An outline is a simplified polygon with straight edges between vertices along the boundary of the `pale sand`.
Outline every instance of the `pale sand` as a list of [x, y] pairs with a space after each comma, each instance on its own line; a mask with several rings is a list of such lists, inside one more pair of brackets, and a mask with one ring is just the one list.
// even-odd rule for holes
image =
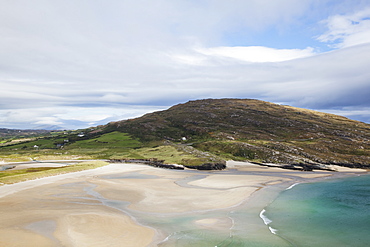
[[279, 177], [268, 176], [248, 175], [241, 176], [239, 175], [214, 175], [206, 178], [191, 182], [189, 184], [208, 188], [229, 189], [239, 187], [249, 187], [255, 190], [259, 187], [265, 186], [265, 185], [278, 182], [288, 181], [292, 179], [283, 179]]
[[[130, 217], [122, 212], [103, 205], [92, 196], [88, 195], [84, 190], [87, 185], [85, 181], [101, 174], [124, 171], [137, 171], [147, 167], [132, 165], [124, 166], [113, 164], [108, 166], [90, 170], [44, 178], [11, 185], [5, 185], [0, 187], [0, 234], [0, 246], [148, 246], [153, 240], [156, 230], [139, 225]], [[34, 223], [48, 221], [54, 222], [55, 229], [50, 230], [50, 234], [41, 227], [35, 227]]]
[[353, 168], [343, 167], [335, 165], [328, 166], [330, 167], [330, 168], [339, 172], [365, 172], [368, 170], [362, 169], [357, 168], [355, 169]]
[[93, 246], [146, 246], [151, 242], [155, 232], [151, 229], [140, 226], [136, 224], [128, 217], [122, 214], [108, 214], [104, 212], [93, 213], [87, 212], [80, 214], [69, 214], [60, 219], [58, 228], [55, 234], [58, 239], [61, 239], [64, 246], [84, 246], [88, 247]]
[[[240, 203], [258, 188], [247, 187], [235, 188], [221, 190], [217, 190], [182, 187], [174, 183], [174, 179], [163, 178], [159, 179], [127, 180], [123, 182], [118, 180], [113, 182], [99, 181], [92, 182], [99, 185], [95, 190], [107, 198], [115, 200], [129, 201], [132, 203], [128, 208], [144, 212], [167, 213], [176, 213], [192, 211], [200, 211], [204, 210], [226, 208]], [[183, 176], [190, 176], [185, 171]]]
[[[149, 227], [138, 224], [134, 218], [119, 208], [106, 206], [105, 200], [114, 200], [131, 203], [127, 209], [142, 213], [154, 213], [166, 215], [175, 213], [204, 212], [238, 206], [248, 200], [252, 194], [261, 188], [276, 184], [286, 184], [286, 187], [296, 182], [300, 182], [306, 179], [333, 175], [329, 172], [304, 172], [265, 167], [239, 162], [228, 162], [228, 166], [244, 173], [238, 174], [228, 174], [226, 170], [222, 175], [219, 171], [205, 172], [168, 170], [135, 164], [112, 164], [92, 170], [60, 175], [11, 185], [0, 186], [0, 246], [154, 246], [164, 238], [160, 233]], [[195, 222], [194, 225], [205, 228], [230, 228], [230, 218], [206, 218]], [[191, 177], [200, 174], [204, 177]], [[105, 176], [111, 176], [109, 180]]]

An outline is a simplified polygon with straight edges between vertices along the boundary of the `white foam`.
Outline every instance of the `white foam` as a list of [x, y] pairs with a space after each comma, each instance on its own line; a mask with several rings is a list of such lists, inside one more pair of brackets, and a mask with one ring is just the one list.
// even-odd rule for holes
[[277, 230], [269, 226], [270, 227], [268, 227], [271, 233], [273, 234], [277, 234]]
[[277, 229], [275, 229], [269, 226], [269, 225], [272, 221], [267, 217], [264, 214], [266, 211], [264, 208], [260, 213], [259, 217], [260, 215], [260, 217], [263, 221], [266, 226], [268, 226], [268, 228], [272, 234], [277, 234]]
[[269, 225], [272, 221], [263, 214], [267, 211], [264, 209], [260, 212], [260, 216], [259, 214], [260, 217], [263, 221], [265, 225]]
[[293, 188], [294, 187], [300, 183], [295, 183], [293, 184], [284, 190], [289, 190]]

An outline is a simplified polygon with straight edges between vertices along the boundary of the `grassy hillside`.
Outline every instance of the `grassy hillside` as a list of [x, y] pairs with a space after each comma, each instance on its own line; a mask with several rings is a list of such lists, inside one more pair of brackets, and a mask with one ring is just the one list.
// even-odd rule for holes
[[198, 165], [208, 162], [223, 162], [223, 160], [215, 156], [211, 156], [202, 152], [195, 150], [191, 147], [184, 147], [168, 142], [159, 141], [147, 142], [143, 142], [127, 133], [116, 131], [110, 132], [101, 127], [87, 129], [83, 130], [63, 132], [58, 135], [43, 136], [33, 139], [20, 139], [16, 142], [12, 143], [8, 142], [7, 145], [0, 146], [0, 161], [11, 162], [37, 160], [68, 160], [72, 159], [76, 160], [95, 159], [148, 159], [155, 158], [159, 160], [164, 160], [166, 164], [184, 164]]
[[89, 129], [64, 132], [22, 142], [4, 144], [0, 149], [0, 158], [7, 160], [21, 159], [80, 158], [108, 159], [131, 158], [153, 158], [164, 159], [166, 163], [195, 164], [210, 162], [218, 162], [229, 159], [250, 161], [264, 163], [272, 163], [305, 166], [332, 164], [354, 167], [370, 167], [370, 125], [335, 115], [329, 114], [256, 100], [244, 99], [209, 99], [192, 101], [174, 106], [164, 111], [147, 114], [139, 118], [115, 122]]
[[117, 156], [127, 154], [129, 150], [142, 147], [144, 145], [138, 140], [133, 138], [126, 133], [116, 132], [103, 133], [99, 129], [93, 128], [83, 130], [62, 132], [57, 135], [42, 136], [31, 140], [21, 141], [14, 143], [9, 143], [0, 147], [1, 158], [5, 161], [26, 161], [32, 159], [42, 160], [55, 159], [108, 159]]
[[174, 106], [167, 110], [148, 114], [136, 119], [116, 122], [108, 124], [104, 129], [123, 131], [132, 135], [144, 142], [166, 139], [175, 142], [180, 142], [183, 137], [195, 148], [215, 154], [225, 158], [231, 158], [239, 160], [248, 160], [267, 163], [302, 164], [335, 164], [347, 166], [370, 166], [370, 125], [340, 116], [266, 102], [257, 100], [241, 99], [209, 99], [207, 100], [191, 101], [187, 103]]

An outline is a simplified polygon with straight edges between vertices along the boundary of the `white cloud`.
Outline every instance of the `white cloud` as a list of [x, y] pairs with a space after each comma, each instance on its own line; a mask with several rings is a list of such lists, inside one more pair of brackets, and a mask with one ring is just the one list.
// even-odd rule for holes
[[175, 62], [192, 65], [200, 65], [198, 66], [206, 65], [207, 61], [207, 57], [202, 54], [198, 54], [194, 53], [195, 54], [189, 53], [185, 53], [181, 54], [169, 54], [169, 57], [175, 61]]
[[60, 121], [59, 122], [58, 118], [54, 117], [40, 117], [38, 118], [40, 119], [33, 124], [40, 125], [60, 125], [64, 123]]
[[[356, 3], [365, 1], [345, 0], [336, 1], [328, 0], [283, 0], [279, 1], [261, 0], [217, 0], [185, 1], [179, 0], [103, 1], [20, 0], [16, 1], [5, 1], [0, 8], [0, 126], [34, 126], [40, 122], [59, 123], [70, 128], [91, 125], [98, 122], [135, 117], [150, 111], [193, 99], [230, 97], [257, 98], [269, 101], [284, 102], [296, 106], [318, 108], [348, 105], [370, 105], [366, 92], [369, 92], [369, 61], [370, 47], [365, 43], [368, 33], [368, 10], [340, 15], [327, 19], [329, 31], [319, 38], [325, 42], [341, 42], [340, 49], [328, 53], [318, 54], [314, 45], [295, 43], [295, 33], [290, 34], [287, 48], [283, 49], [285, 44], [276, 44], [280, 49], [260, 46], [252, 42], [254, 34], [273, 41], [272, 33], [278, 33], [282, 39], [292, 26], [300, 25], [305, 33], [317, 20], [308, 15], [314, 13], [315, 18], [323, 19], [320, 15], [341, 5], [341, 12], [352, 6], [361, 6]], [[309, 27], [302, 24], [307, 20], [312, 22]], [[228, 39], [238, 39], [230, 41], [241, 45], [228, 44]], [[330, 3], [330, 9], [320, 10]], [[351, 46], [363, 42], [363, 47]]]
[[109, 94], [106, 94], [99, 98], [99, 101], [108, 102], [125, 102], [126, 100], [127, 99], [123, 96], [118, 94], [111, 93], [107, 93]]
[[242, 61], [251, 62], [258, 62], [256, 63], [265, 62], [278, 62], [296, 59], [311, 56], [315, 54], [313, 48], [309, 47], [303, 50], [299, 49], [277, 49], [265, 47], [257, 46], [250, 46], [248, 47], [217, 47], [201, 49], [197, 50], [201, 53], [210, 56], [215, 56], [231, 58], [237, 59]]
[[80, 128], [105, 124], [111, 121], [115, 121], [125, 119], [142, 116], [146, 113], [165, 109], [167, 107], [159, 106], [152, 106], [128, 105], [127, 106], [113, 107], [90, 107], [61, 106], [47, 107], [27, 109], [14, 109], [0, 110], [0, 126], [7, 128], [14, 127], [14, 128], [29, 129], [38, 128], [48, 126], [60, 126], [63, 128]]
[[[12, 89], [13, 94], [1, 98], [0, 102], [3, 106], [0, 112], [0, 126], [15, 126], [22, 123], [23, 128], [30, 128], [51, 117], [49, 123], [62, 122], [65, 128], [70, 128], [86, 126], [93, 126], [103, 121], [107, 122], [122, 119], [136, 117], [148, 112], [160, 109], [164, 109], [171, 105], [193, 99], [234, 97], [247, 98], [256, 98], [276, 102], [284, 102], [290, 105], [320, 109], [349, 105], [370, 105], [369, 98], [367, 94], [370, 90], [369, 81], [370, 77], [369, 64], [370, 45], [345, 48], [323, 54], [318, 54], [298, 59], [277, 62], [263, 63], [254, 63], [232, 58], [226, 59], [222, 56], [199, 54], [208, 61], [201, 65], [184, 63], [180, 61], [169, 60], [166, 51], [162, 55], [161, 66], [153, 65], [144, 67], [147, 69], [127, 79], [124, 74], [115, 81], [110, 80], [93, 82], [87, 81], [65, 86], [58, 83], [44, 84], [15, 82], [6, 84], [8, 92]], [[45, 94], [25, 94], [21, 91], [41, 92], [45, 89]], [[188, 55], [192, 56], [196, 53], [192, 50]], [[11, 100], [13, 109], [8, 108]], [[15, 91], [19, 88], [18, 96]], [[130, 106], [140, 104], [144, 106]]]
[[324, 22], [328, 29], [326, 32], [318, 37], [318, 40], [322, 42], [329, 42], [334, 43], [334, 47], [340, 48], [367, 43], [370, 43], [370, 7], [357, 12], [353, 14], [341, 15], [335, 15], [330, 17], [326, 20]]

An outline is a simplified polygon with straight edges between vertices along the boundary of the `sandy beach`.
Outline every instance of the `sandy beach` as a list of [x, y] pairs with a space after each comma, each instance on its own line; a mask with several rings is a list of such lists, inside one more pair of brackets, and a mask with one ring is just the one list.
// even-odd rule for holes
[[[221, 171], [170, 170], [135, 164], [112, 164], [92, 170], [66, 174], [13, 184], [0, 186], [0, 246], [172, 246], [169, 237], [179, 230], [172, 229], [171, 220], [187, 219], [182, 228], [193, 229], [209, 229], [206, 231], [229, 231], [233, 228], [235, 219], [229, 213], [238, 208], [248, 209], [253, 215], [246, 231], [257, 235], [259, 231], [270, 234], [268, 229], [259, 218], [259, 211], [281, 190], [293, 184], [321, 178], [364, 173], [364, 170], [350, 170], [344, 169], [340, 172], [328, 172], [324, 171], [306, 172], [286, 170], [260, 166], [248, 163], [229, 161], [227, 170]], [[274, 193], [265, 193], [268, 189]], [[166, 222], [162, 228], [161, 221]]]

